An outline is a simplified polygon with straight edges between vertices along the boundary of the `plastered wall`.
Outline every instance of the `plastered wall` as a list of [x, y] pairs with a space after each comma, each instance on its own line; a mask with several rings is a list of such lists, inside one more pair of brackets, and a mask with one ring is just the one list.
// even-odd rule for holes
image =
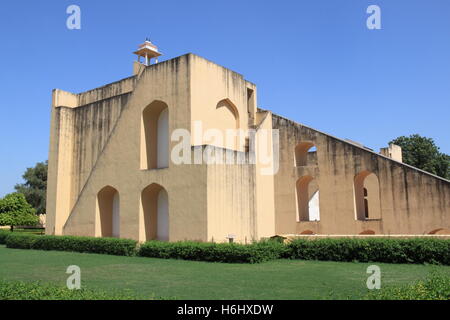
[[[144, 241], [156, 235], [154, 227], [147, 225], [148, 221], [157, 225], [158, 221], [146, 219], [146, 208], [157, 208], [153, 205], [143, 204], [143, 199], [157, 199], [156, 193], [143, 193], [143, 190], [165, 190], [167, 197], [168, 211], [168, 240], [228, 241], [230, 235], [238, 242], [248, 242], [278, 234], [299, 234], [303, 233], [352, 235], [370, 231], [379, 234], [425, 234], [438, 229], [450, 229], [450, 182], [436, 177], [355, 145], [257, 108], [256, 86], [246, 80], [239, 74], [192, 54], [183, 56], [146, 67], [135, 63], [135, 75], [117, 82], [79, 94], [57, 90], [53, 92], [50, 137], [46, 234], [101, 236], [98, 209], [98, 192], [108, 186], [118, 191], [116, 209], [121, 213], [110, 223], [116, 226], [120, 237]], [[272, 160], [271, 164], [261, 162], [241, 164], [173, 163], [171, 159], [163, 168], [143, 166], [146, 161], [147, 144], [143, 139], [143, 110], [152, 105], [167, 105], [168, 131], [169, 138], [176, 129], [184, 129], [192, 134], [188, 139], [188, 147], [193, 155], [196, 150], [205, 151], [205, 145], [211, 145], [217, 150], [227, 150], [247, 157], [253, 152], [245, 138], [250, 138], [247, 129], [252, 130], [260, 149], [266, 149], [265, 156]], [[305, 175], [314, 178], [313, 191], [319, 190], [320, 221], [297, 221], [296, 181]], [[355, 194], [355, 178], [359, 173], [368, 171], [376, 175], [376, 179], [368, 178], [363, 185], [369, 189], [369, 219], [358, 219]], [[241, 129], [244, 136], [229, 143], [211, 140], [204, 134], [209, 128], [224, 133], [228, 129]], [[316, 146], [317, 151], [306, 154], [304, 165], [296, 165], [295, 148], [301, 141]], [[178, 145], [179, 141], [169, 141], [169, 154]], [[195, 125], [201, 122], [200, 132]]]
[[[275, 210], [277, 234], [299, 234], [309, 230], [317, 234], [358, 234], [369, 229], [378, 234], [426, 234], [438, 228], [450, 229], [450, 182], [418, 170], [360, 147], [278, 116], [273, 116], [274, 128], [280, 129], [280, 171], [275, 177]], [[363, 221], [355, 219], [354, 181], [356, 174], [366, 170], [372, 172], [378, 177], [379, 187], [379, 203], [370, 202], [369, 212], [375, 212], [374, 207], [380, 207], [380, 217]], [[308, 174], [317, 180], [320, 191], [320, 222], [296, 222], [296, 207], [295, 184], [297, 179]], [[307, 141], [313, 142], [317, 149], [317, 164], [311, 160], [304, 166], [295, 166], [294, 153], [296, 144]]]

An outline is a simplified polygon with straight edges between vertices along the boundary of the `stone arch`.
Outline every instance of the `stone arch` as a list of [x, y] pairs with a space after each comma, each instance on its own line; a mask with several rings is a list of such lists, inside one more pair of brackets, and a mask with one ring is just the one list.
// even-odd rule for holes
[[317, 151], [316, 145], [312, 142], [301, 142], [296, 145], [295, 150], [295, 156], [294, 158], [295, 162], [295, 166], [305, 166], [309, 164], [317, 164]]
[[240, 129], [240, 117], [239, 112], [235, 104], [231, 100], [227, 98], [219, 101], [216, 106], [217, 119], [215, 119], [216, 127], [223, 134], [222, 138], [215, 142], [216, 145], [229, 149], [235, 150], [239, 150], [241, 146], [245, 143], [241, 141], [244, 137]]
[[375, 232], [372, 230], [365, 230], [361, 232], [360, 231], [359, 235], [375, 235]]
[[96, 199], [96, 216], [95, 235], [99, 237], [120, 237], [120, 199], [119, 192], [114, 187], [110, 186], [104, 186], [98, 193]]
[[158, 184], [152, 183], [141, 191], [141, 208], [140, 231], [140, 240], [144, 241], [151, 240], [169, 241], [169, 209], [168, 194], [165, 188]]
[[355, 217], [357, 220], [380, 219], [381, 215], [380, 189], [377, 175], [372, 172], [365, 170], [356, 175], [354, 179], [354, 197]]
[[448, 229], [443, 228], [440, 228], [433, 230], [428, 233], [430, 235], [450, 235], [450, 230]]
[[320, 208], [319, 187], [316, 180], [311, 176], [305, 176], [298, 179], [296, 183], [297, 214], [297, 221], [320, 221]]
[[143, 109], [141, 120], [141, 163], [140, 167], [144, 170], [160, 168], [167, 168], [169, 165], [169, 111], [168, 106], [164, 101], [155, 100]]
[[240, 127], [240, 117], [239, 112], [236, 106], [230, 99], [226, 98], [219, 101], [216, 106], [216, 110], [221, 108], [225, 108], [229, 110], [235, 119], [235, 128], [233, 129], [239, 129]]

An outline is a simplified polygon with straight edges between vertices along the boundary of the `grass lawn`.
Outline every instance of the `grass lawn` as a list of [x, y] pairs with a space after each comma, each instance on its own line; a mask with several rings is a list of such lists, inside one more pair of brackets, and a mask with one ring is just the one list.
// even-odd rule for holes
[[[367, 293], [366, 284], [368, 263], [321, 262], [317, 261], [280, 260], [258, 264], [232, 264], [200, 262], [134, 257], [124, 257], [105, 255], [63, 252], [8, 249], [0, 245], [0, 280], [42, 281], [64, 286], [67, 278], [66, 269], [69, 265], [78, 265], [81, 269], [82, 286], [93, 289], [101, 289], [107, 291], [126, 290], [145, 299], [152, 297], [162, 297], [182, 299], [336, 299], [358, 298]], [[450, 275], [450, 266], [413, 265], [372, 263], [380, 266], [382, 274], [382, 286], [406, 284], [424, 278], [434, 267]]]

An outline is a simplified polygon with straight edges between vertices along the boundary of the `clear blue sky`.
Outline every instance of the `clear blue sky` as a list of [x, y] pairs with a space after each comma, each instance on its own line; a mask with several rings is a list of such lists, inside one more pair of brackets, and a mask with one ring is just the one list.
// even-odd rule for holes
[[[281, 1], [247, 0], [111, 1], [89, 0], [19, 1], [3, 0], [0, 5], [0, 94], [0, 196], [12, 191], [26, 168], [46, 159], [48, 155], [51, 91], [54, 87], [78, 93], [131, 75], [133, 56], [131, 52], [148, 36], [165, 53], [163, 61], [191, 51], [238, 72], [258, 85], [259, 97], [258, 105], [299, 122], [342, 138], [349, 138], [377, 150], [398, 136], [416, 133], [434, 138], [444, 153], [450, 152], [450, 0], [303, 0]], [[67, 30], [66, 25], [66, 8], [72, 4], [81, 6], [81, 30]], [[381, 6], [382, 30], [367, 30], [367, 7], [372, 4]]]

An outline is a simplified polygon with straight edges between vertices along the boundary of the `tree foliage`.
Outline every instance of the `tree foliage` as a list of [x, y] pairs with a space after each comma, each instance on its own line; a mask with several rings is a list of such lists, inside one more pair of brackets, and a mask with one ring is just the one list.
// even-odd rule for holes
[[423, 170], [447, 179], [450, 179], [450, 156], [440, 152], [439, 148], [435, 143], [433, 139], [421, 136], [417, 134], [414, 134], [407, 137], [403, 136], [397, 138], [391, 141], [390, 144], [394, 144], [400, 146], [402, 149], [403, 162]]
[[17, 192], [24, 194], [27, 201], [35, 209], [37, 214], [44, 214], [46, 207], [46, 198], [47, 180], [48, 162], [47, 161], [43, 162], [40, 162], [35, 165], [35, 167], [27, 169], [23, 176], [25, 183], [23, 184], [17, 184], [15, 188]]
[[36, 225], [39, 221], [39, 217], [35, 214], [35, 210], [26, 200], [24, 195], [20, 193], [12, 193], [7, 195], [2, 199], [0, 199], [0, 225], [5, 226], [11, 226], [11, 230], [13, 230], [13, 227], [21, 225], [32, 226]]

